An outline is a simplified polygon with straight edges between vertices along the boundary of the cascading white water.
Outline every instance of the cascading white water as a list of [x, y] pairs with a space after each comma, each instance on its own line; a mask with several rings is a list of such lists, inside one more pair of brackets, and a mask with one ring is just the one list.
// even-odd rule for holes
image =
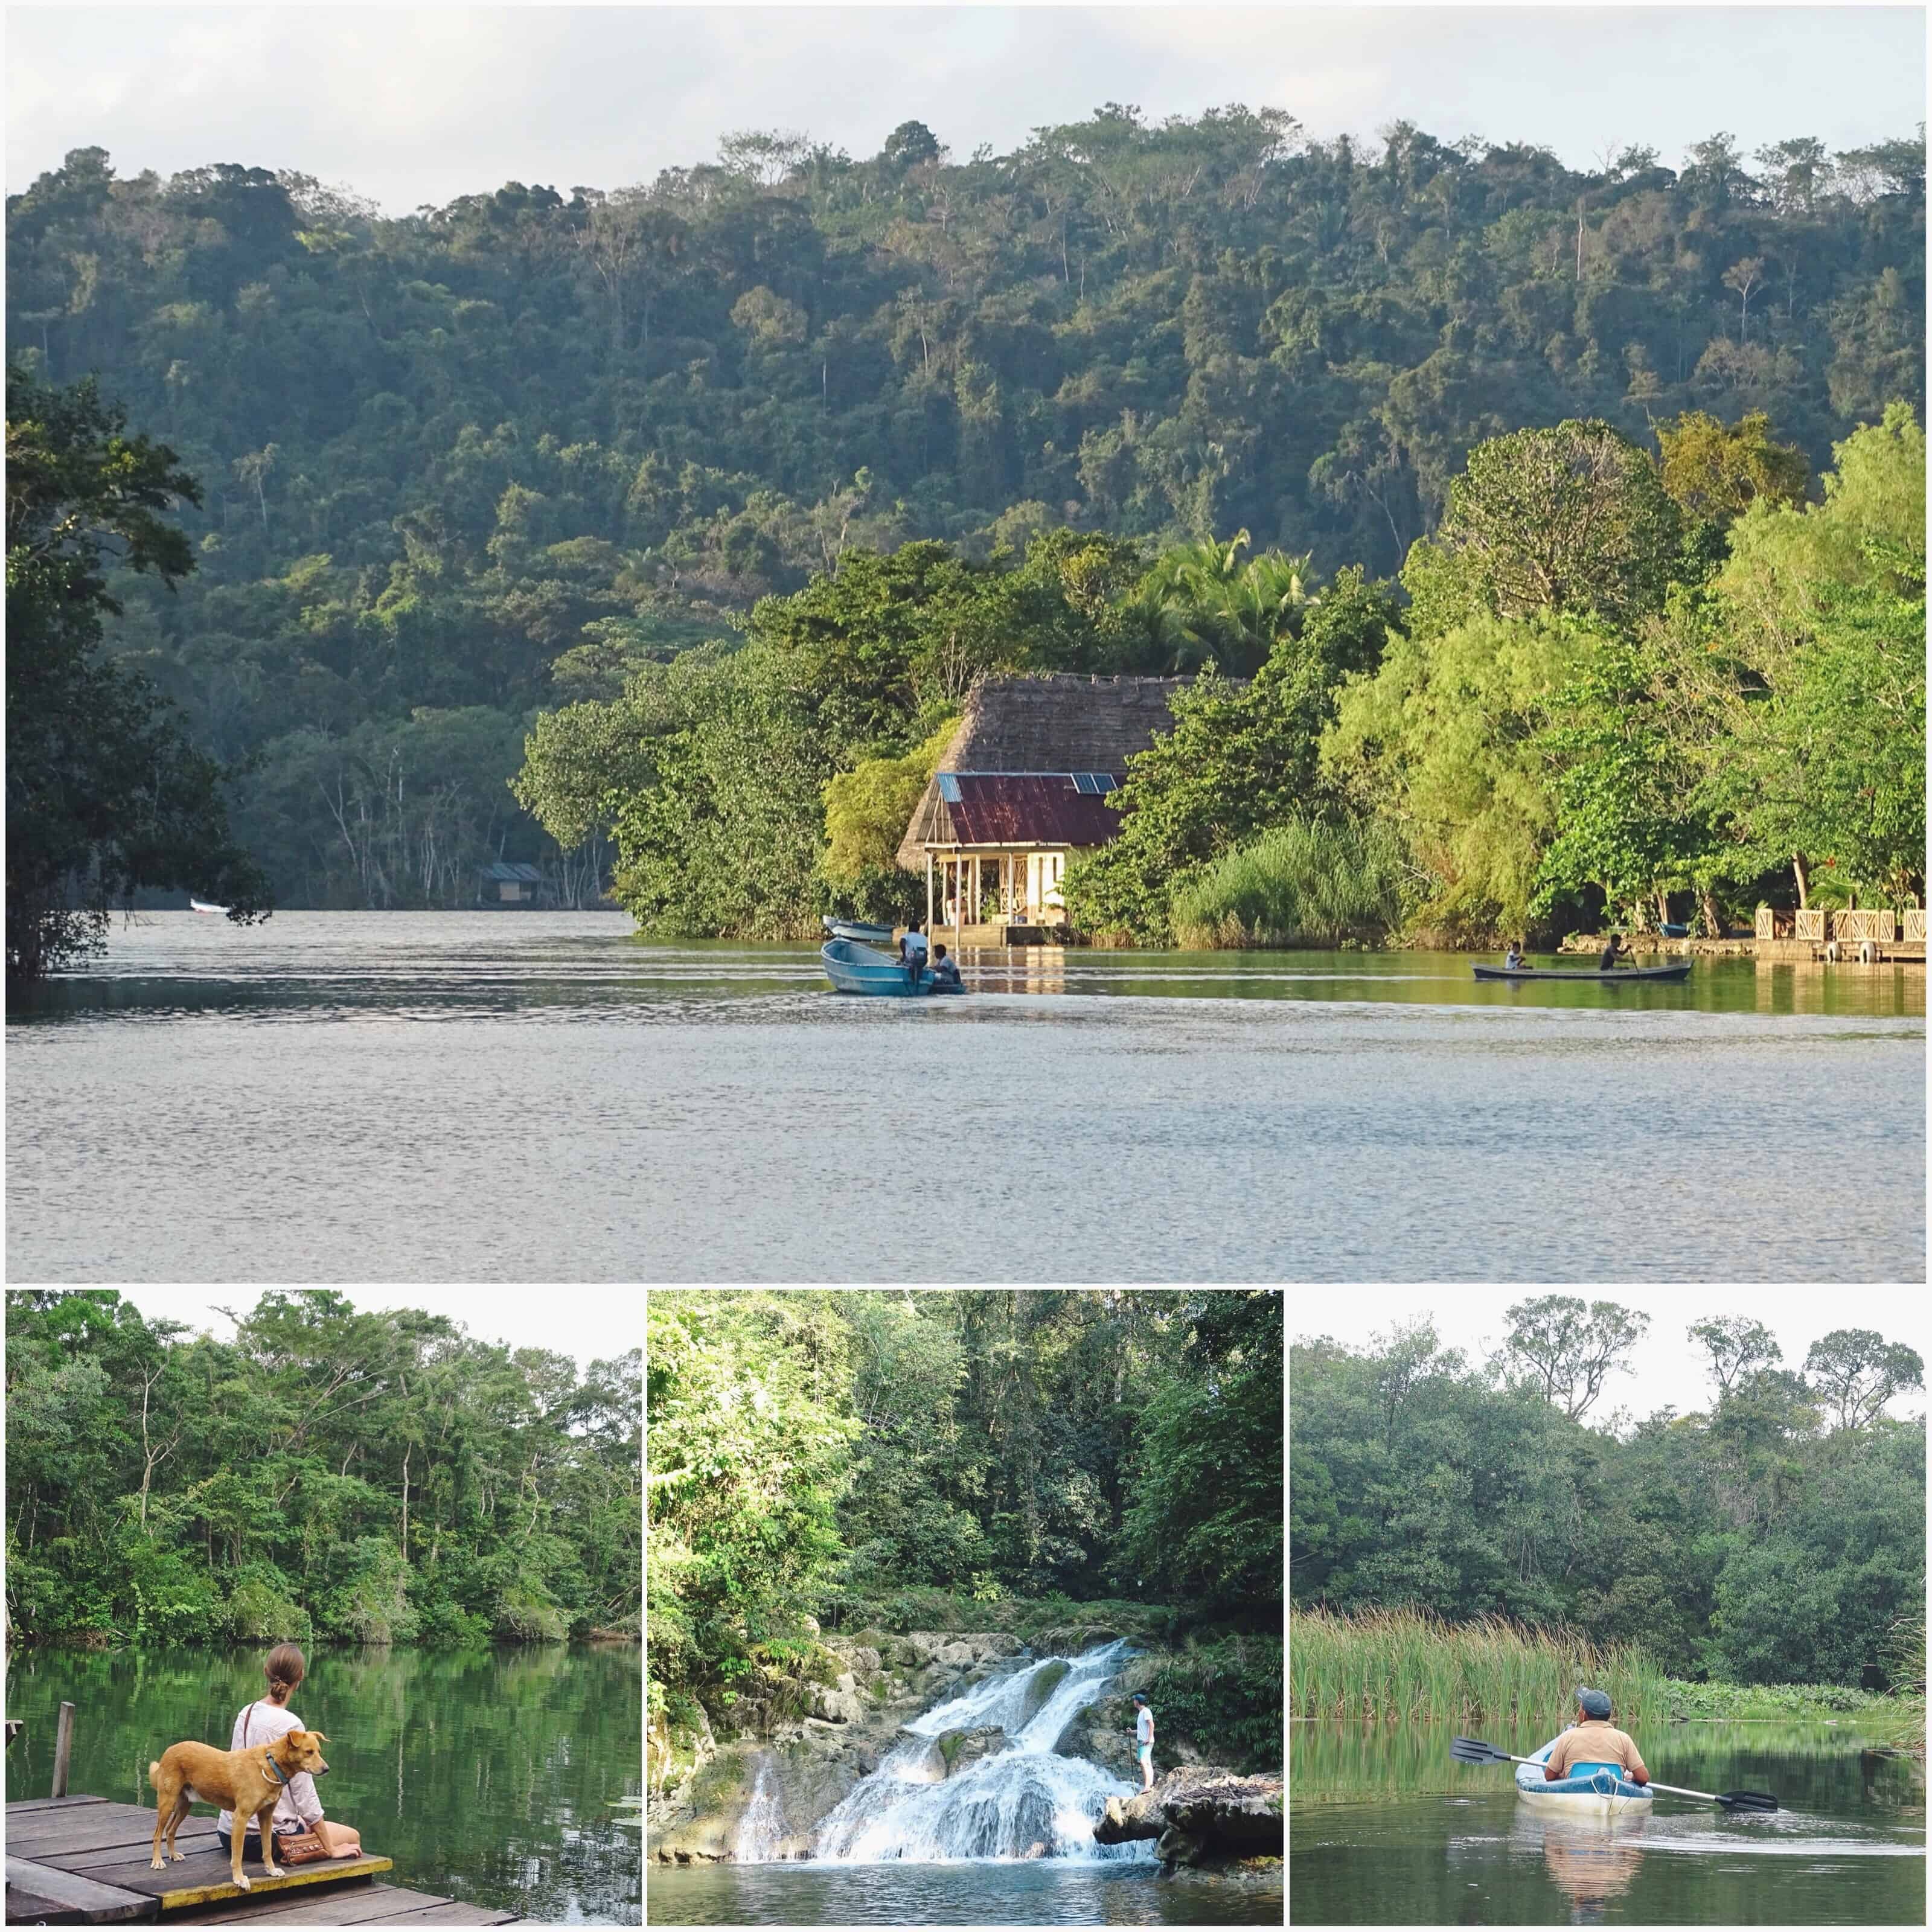
[[779, 1844], [784, 1834], [784, 1820], [771, 1778], [770, 1758], [760, 1758], [751, 1803], [741, 1819], [734, 1848], [733, 1857], [739, 1862], [764, 1862], [777, 1858]]
[[[903, 1728], [910, 1734], [819, 1826], [815, 1856], [828, 1862], [869, 1863], [898, 1858], [921, 1862], [1028, 1858], [1133, 1859], [1152, 1856], [1143, 1843], [1108, 1848], [1094, 1844], [1092, 1830], [1110, 1796], [1129, 1794], [1133, 1787], [1084, 1759], [1059, 1755], [1053, 1748], [1074, 1713], [1102, 1694], [1126, 1646], [1124, 1639], [1072, 1660], [1039, 1659], [980, 1684], [914, 1719]], [[1007, 1747], [947, 1778], [934, 1762], [934, 1741], [948, 1732], [996, 1725], [1007, 1731]], [[1066, 1675], [1035, 1714], [1022, 1721], [1034, 1678], [1058, 1660], [1070, 1664]]]

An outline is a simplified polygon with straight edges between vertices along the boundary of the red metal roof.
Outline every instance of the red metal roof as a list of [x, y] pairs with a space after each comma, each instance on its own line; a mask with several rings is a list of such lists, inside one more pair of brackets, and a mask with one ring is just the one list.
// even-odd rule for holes
[[1050, 848], [1089, 848], [1108, 843], [1120, 829], [1121, 816], [1104, 796], [1078, 792], [1071, 774], [961, 774], [948, 776], [959, 795], [944, 806], [950, 821], [951, 842], [964, 845], [1024, 844]]

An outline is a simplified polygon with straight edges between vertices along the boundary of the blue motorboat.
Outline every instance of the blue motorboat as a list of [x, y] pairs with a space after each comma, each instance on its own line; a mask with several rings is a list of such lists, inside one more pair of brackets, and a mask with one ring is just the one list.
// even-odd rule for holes
[[962, 986], [938, 985], [930, 965], [922, 969], [916, 985], [910, 979], [904, 966], [894, 958], [871, 946], [842, 938], [828, 940], [821, 949], [821, 962], [836, 992], [883, 997], [903, 997], [964, 992]]
[[837, 918], [830, 915], [821, 915], [821, 922], [829, 938], [854, 941], [878, 946], [889, 947], [892, 944], [894, 928], [888, 926], [861, 921]]

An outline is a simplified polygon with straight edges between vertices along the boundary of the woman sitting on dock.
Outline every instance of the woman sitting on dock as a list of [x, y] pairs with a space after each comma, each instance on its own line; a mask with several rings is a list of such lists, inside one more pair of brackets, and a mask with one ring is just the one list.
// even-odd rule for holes
[[[298, 1717], [287, 1708], [287, 1700], [306, 1676], [305, 1658], [297, 1646], [286, 1642], [275, 1646], [263, 1663], [268, 1695], [238, 1712], [233, 1724], [230, 1749], [237, 1750], [274, 1742], [290, 1732], [306, 1728]], [[272, 1823], [278, 1838], [316, 1830], [323, 1816], [313, 1777], [304, 1771], [292, 1776], [278, 1798]], [[218, 1838], [224, 1855], [230, 1851], [233, 1822], [232, 1813], [224, 1809], [217, 1819]], [[260, 1857], [259, 1834], [252, 1818], [247, 1823], [244, 1856], [249, 1860]]]

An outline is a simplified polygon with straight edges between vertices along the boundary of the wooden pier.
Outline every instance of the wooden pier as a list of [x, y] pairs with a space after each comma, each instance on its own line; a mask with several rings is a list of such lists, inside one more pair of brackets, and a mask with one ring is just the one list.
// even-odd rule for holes
[[212, 1813], [193, 1813], [176, 1834], [183, 1861], [151, 1868], [154, 1810], [78, 1795], [6, 1804], [6, 1922], [58, 1925], [159, 1922], [170, 1925], [263, 1924], [268, 1928], [302, 1925], [492, 1926], [518, 1922], [520, 1916], [377, 1882], [374, 1874], [392, 1869], [392, 1860], [376, 1856], [284, 1867], [281, 1878], [266, 1878], [254, 1858], [243, 1866], [251, 1886], [245, 1893], [232, 1883], [230, 1856], [220, 1850]]

